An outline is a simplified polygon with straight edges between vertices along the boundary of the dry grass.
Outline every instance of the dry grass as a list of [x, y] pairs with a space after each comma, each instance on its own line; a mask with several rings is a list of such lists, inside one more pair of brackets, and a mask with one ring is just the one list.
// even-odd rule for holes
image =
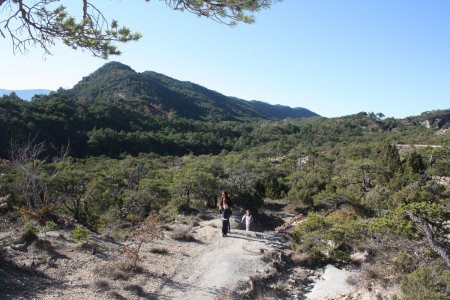
[[191, 233], [191, 228], [182, 226], [184, 227], [178, 226], [180, 227], [175, 228], [173, 232], [171, 234], [171, 238], [178, 241], [188, 242], [192, 242], [197, 241]]
[[313, 264], [313, 260], [311, 256], [311, 255], [304, 253], [299, 253], [301, 254], [295, 253], [290, 257], [295, 265], [300, 266], [312, 266]]
[[138, 265], [135, 265], [127, 261], [124, 261], [118, 264], [118, 266], [119, 270], [127, 274], [137, 274], [148, 273], [144, 268]]
[[108, 265], [99, 266], [94, 269], [94, 272], [98, 274], [102, 277], [107, 278], [114, 280], [125, 280], [129, 279], [129, 278], [128, 274], [119, 269], [118, 269], [117, 265], [108, 264]]
[[102, 253], [101, 247], [96, 243], [95, 243], [87, 241], [85, 242], [78, 246], [78, 248], [83, 251], [89, 252], [93, 255], [100, 254]]
[[104, 291], [109, 289], [110, 287], [109, 283], [107, 281], [103, 280], [98, 280], [93, 283], [93, 286], [95, 290], [100, 290]]
[[375, 280], [380, 278], [380, 275], [377, 269], [372, 265], [371, 265], [365, 264], [367, 265], [363, 265], [362, 270], [362, 278], [366, 281], [370, 281]]

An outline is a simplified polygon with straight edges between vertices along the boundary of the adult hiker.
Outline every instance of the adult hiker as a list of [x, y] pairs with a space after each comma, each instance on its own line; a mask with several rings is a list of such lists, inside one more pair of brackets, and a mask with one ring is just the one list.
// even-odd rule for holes
[[220, 211], [224, 209], [223, 208], [224, 204], [227, 204], [229, 208], [232, 207], [232, 201], [230, 196], [228, 192], [224, 191], [221, 196], [220, 198], [219, 205], [219, 209]]
[[[223, 191], [219, 202], [219, 214], [222, 214], [224, 209], [224, 205], [226, 204], [230, 210], [230, 216], [232, 212], [231, 209], [231, 208], [233, 205], [232, 199], [227, 191]], [[232, 223], [228, 222], [228, 233], [231, 232], [231, 224]]]
[[225, 237], [226, 237], [228, 232], [229, 232], [230, 222], [229, 220], [232, 213], [231, 209], [229, 207], [225, 202], [223, 205], [221, 214], [222, 218], [222, 236]]

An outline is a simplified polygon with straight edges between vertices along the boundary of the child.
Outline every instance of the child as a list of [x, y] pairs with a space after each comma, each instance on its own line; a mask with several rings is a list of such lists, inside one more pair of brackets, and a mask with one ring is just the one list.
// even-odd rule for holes
[[251, 230], [250, 229], [250, 224], [253, 220], [253, 218], [250, 212], [250, 210], [246, 210], [246, 214], [242, 217], [242, 220], [243, 222], [245, 218], [246, 230], [247, 231]]
[[223, 210], [221, 214], [222, 216], [222, 233], [223, 237], [226, 237], [229, 230], [230, 224], [229, 219], [232, 213], [227, 204], [223, 204]]

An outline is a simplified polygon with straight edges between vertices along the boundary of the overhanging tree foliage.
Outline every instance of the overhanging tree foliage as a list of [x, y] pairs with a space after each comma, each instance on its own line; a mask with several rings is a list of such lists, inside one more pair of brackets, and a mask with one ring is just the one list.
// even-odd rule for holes
[[[95, 56], [106, 58], [110, 55], [117, 55], [121, 53], [113, 43], [117, 42], [124, 42], [140, 40], [141, 34], [136, 32], [132, 32], [128, 27], [119, 27], [117, 20], [108, 21], [101, 11], [88, 0], [79, 0], [82, 15], [81, 20], [77, 20], [71, 12], [64, 6], [60, 0], [36, 0], [32, 1], [14, 0], [0, 0], [0, 35], [4, 38], [10, 38], [13, 47], [13, 51], [22, 53], [27, 52], [30, 46], [40, 46], [46, 54], [50, 54], [49, 48], [58, 40], [62, 40], [65, 44], [74, 49], [80, 48], [88, 50]], [[173, 10], [186, 11], [205, 17], [227, 25], [234, 25], [238, 22], [251, 23], [255, 21], [252, 13], [271, 6], [272, 4], [282, 0], [166, 0], [162, 0]]]

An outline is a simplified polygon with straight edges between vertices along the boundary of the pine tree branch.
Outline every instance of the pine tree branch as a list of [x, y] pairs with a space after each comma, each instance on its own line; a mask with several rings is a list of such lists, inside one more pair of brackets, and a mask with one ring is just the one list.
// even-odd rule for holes
[[412, 213], [413, 212], [408, 212], [407, 214], [412, 221], [425, 233], [429, 246], [438, 254], [444, 259], [448, 267], [450, 268], [450, 257], [446, 251], [445, 248], [440, 245], [436, 240], [432, 230], [432, 226], [423, 218]]

